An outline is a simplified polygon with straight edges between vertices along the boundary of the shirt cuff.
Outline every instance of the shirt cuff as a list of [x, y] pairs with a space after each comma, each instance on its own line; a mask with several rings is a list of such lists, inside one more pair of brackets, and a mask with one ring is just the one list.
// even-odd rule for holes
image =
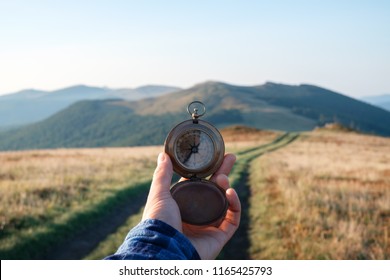
[[111, 259], [124, 260], [128, 259], [151, 260], [176, 260], [180, 259], [185, 260], [199, 260], [200, 258], [196, 250], [188, 239], [188, 238], [171, 226], [159, 220], [153, 219], [148, 219], [141, 222], [129, 232], [123, 243], [119, 248], [115, 254], [107, 257], [104, 259]]

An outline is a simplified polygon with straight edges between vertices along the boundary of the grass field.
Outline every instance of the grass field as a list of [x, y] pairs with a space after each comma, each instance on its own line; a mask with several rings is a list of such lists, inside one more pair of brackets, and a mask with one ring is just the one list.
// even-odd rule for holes
[[161, 147], [140, 148], [52, 150], [0, 153], [0, 221], [1, 225], [0, 252], [2, 258], [45, 258], [48, 250], [58, 242], [70, 237], [72, 232], [78, 231], [120, 202], [123, 196], [130, 194], [143, 182], [149, 181], [155, 166], [155, 159]]
[[250, 258], [257, 259], [390, 259], [390, 139], [359, 135], [352, 133], [338, 133], [322, 131], [302, 134], [299, 140], [284, 148], [256, 159], [251, 166], [250, 177], [251, 192], [250, 205]]
[[[231, 182], [237, 190], [244, 207], [240, 229], [222, 253], [219, 258], [268, 259], [390, 259], [390, 139], [343, 132], [335, 132], [325, 130], [301, 134], [288, 134], [250, 131], [242, 132], [238, 127], [223, 132], [228, 151], [238, 154], [238, 160], [231, 175]], [[139, 148], [78, 149], [50, 150], [0, 153], [0, 259], [19, 259], [74, 258], [99, 259], [114, 252], [123, 240], [129, 229], [140, 220], [142, 209], [155, 165], [156, 157], [163, 147], [145, 147]]]

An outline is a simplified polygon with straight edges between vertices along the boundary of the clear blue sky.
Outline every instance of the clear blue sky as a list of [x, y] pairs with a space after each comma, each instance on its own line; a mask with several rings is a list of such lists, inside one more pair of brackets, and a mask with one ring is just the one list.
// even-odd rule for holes
[[291, 84], [310, 83], [353, 96], [374, 95], [390, 92], [390, 1], [369, 0], [365, 1], [260, 1], [228, 1], [199, 0], [187, 1], [112, 0], [102, 1], [40, 1], [0, 0], [0, 95], [28, 88], [51, 90], [78, 84], [113, 87], [134, 87], [146, 84], [161, 84], [188, 87], [207, 80], [216, 80], [241, 85], [257, 85], [269, 81]]

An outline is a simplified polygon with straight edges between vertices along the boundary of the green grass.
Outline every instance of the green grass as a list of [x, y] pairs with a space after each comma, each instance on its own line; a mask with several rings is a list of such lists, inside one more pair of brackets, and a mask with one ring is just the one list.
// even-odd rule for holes
[[124, 240], [130, 230], [138, 224], [141, 220], [144, 207], [139, 212], [135, 214], [130, 216], [123, 225], [118, 228], [115, 232], [109, 235], [103, 240], [99, 244], [94, 250], [87, 255], [84, 259], [91, 260], [95, 260], [102, 259], [105, 257], [115, 253]]
[[252, 161], [264, 154], [277, 150], [287, 145], [298, 138], [299, 134], [297, 133], [286, 133], [276, 138], [276, 139], [272, 142], [255, 147], [243, 150], [237, 153], [237, 161], [230, 175], [231, 184], [236, 190], [240, 199], [242, 208], [241, 219], [239, 228], [233, 237], [225, 247], [218, 257], [218, 259], [246, 259], [250, 258], [249, 255], [250, 246], [249, 239], [249, 233], [251, 221], [249, 216], [250, 206], [249, 202], [251, 194], [251, 187], [248, 180], [252, 170], [250, 168]]
[[68, 213], [51, 222], [45, 223], [28, 231], [15, 232], [11, 235], [1, 240], [3, 245], [0, 250], [0, 259], [45, 259], [51, 252], [51, 248], [71, 238], [91, 226], [97, 224], [101, 220], [110, 215], [110, 212], [127, 201], [129, 197], [133, 197], [138, 195], [142, 192], [147, 191], [150, 185], [149, 181], [126, 187], [109, 195], [105, 198], [78, 209], [74, 209]]
[[[132, 211], [138, 211], [144, 202], [154, 168], [156, 156], [161, 149], [157, 147], [146, 148], [50, 150], [0, 153], [1, 168], [0, 173], [0, 259], [24, 259], [79, 258], [104, 235], [112, 231], [115, 227], [126, 219], [126, 215]], [[83, 233], [89, 233], [91, 242], [87, 246], [83, 240], [89, 235]], [[61, 250], [68, 256], [62, 256]], [[125, 207], [127, 202], [132, 207]], [[112, 221], [106, 221], [114, 217]]]

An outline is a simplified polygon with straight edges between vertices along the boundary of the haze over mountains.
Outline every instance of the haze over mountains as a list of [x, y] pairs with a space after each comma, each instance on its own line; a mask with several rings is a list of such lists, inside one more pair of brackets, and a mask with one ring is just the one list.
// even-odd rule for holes
[[368, 103], [387, 110], [390, 111], [390, 94], [384, 94], [383, 95], [369, 96], [363, 97], [360, 99]]
[[93, 87], [82, 85], [78, 85], [54, 91], [26, 90], [6, 95], [0, 96], [0, 127], [10, 127], [24, 125], [42, 120], [78, 101], [87, 100], [98, 100], [118, 98], [129, 100], [136, 100], [144, 98], [153, 97], [179, 90], [181, 88], [166, 86], [152, 85], [144, 86], [132, 89], [128, 88], [116, 89]]
[[[204, 118], [220, 128], [232, 125], [242, 125], [271, 130], [298, 131], [310, 130], [330, 122], [337, 122], [345, 126], [359, 131], [386, 136], [390, 136], [390, 112], [363, 102], [320, 87], [309, 85], [303, 85], [295, 86], [271, 83], [253, 87], [232, 85], [218, 82], [207, 82], [199, 84], [187, 89], [165, 94], [157, 93], [161, 96], [132, 101], [120, 99], [95, 100], [78, 102], [68, 107], [40, 122], [7, 132], [0, 133], [0, 149], [7, 150], [72, 147], [124, 146], [143, 145], [161, 145], [170, 129], [177, 123], [189, 118], [186, 108], [189, 103], [194, 100], [201, 100], [206, 106], [207, 112]], [[102, 91], [99, 96], [103, 96], [107, 93]]]

